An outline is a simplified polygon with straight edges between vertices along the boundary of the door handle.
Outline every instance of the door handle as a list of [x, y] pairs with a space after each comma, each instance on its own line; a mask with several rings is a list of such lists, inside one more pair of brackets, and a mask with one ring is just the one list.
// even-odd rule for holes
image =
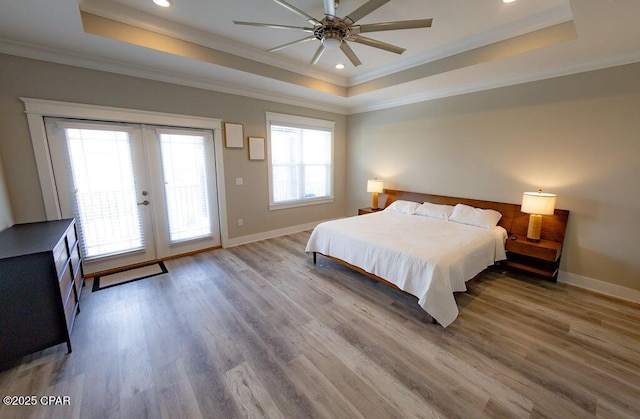
[[145, 200], [142, 202], [137, 203], [137, 205], [149, 205], [149, 201], [147, 200]]

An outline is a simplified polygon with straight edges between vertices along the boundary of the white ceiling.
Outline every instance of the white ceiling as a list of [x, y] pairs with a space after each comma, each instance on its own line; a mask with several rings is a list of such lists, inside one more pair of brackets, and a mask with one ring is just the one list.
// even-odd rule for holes
[[[433, 18], [432, 28], [369, 33], [368, 37], [407, 48], [402, 56], [357, 44], [349, 44], [364, 64], [355, 68], [339, 51], [327, 50], [316, 66], [308, 64], [319, 43], [313, 41], [270, 53], [264, 50], [307, 36], [305, 32], [234, 25], [233, 20], [262, 22], [298, 26], [310, 26], [305, 20], [271, 0], [173, 0], [173, 6], [167, 9], [157, 7], [149, 0], [32, 0], [26, 1], [0, 0], [0, 52], [154, 79], [344, 113], [353, 113], [594, 69], [640, 61], [640, 0], [518, 0], [507, 5], [500, 0], [392, 0], [357, 23], [369, 23], [426, 18]], [[286, 0], [319, 20], [323, 17], [323, 0]], [[343, 16], [363, 5], [367, 0], [341, 0], [336, 15]], [[337, 62], [346, 64], [343, 70], [333, 68]]]

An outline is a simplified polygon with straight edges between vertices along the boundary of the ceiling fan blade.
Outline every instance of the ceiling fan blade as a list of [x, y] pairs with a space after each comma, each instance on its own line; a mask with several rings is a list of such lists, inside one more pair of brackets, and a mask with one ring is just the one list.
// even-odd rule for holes
[[348, 42], [342, 42], [340, 48], [347, 57], [351, 62], [356, 67], [362, 64], [354, 52], [351, 48], [347, 43]]
[[386, 43], [376, 40], [359, 36], [354, 36], [356, 37], [351, 37], [347, 40], [354, 42], [373, 47], [381, 49], [398, 54], [402, 54], [406, 49], [390, 44]]
[[391, 0], [369, 0], [369, 1], [354, 11], [344, 18], [350, 20], [352, 24], [361, 19], [372, 12]]
[[283, 49], [287, 47], [306, 42], [311, 41], [317, 39], [313, 36], [309, 36], [309, 37], [304, 38], [291, 42], [272, 48], [267, 51], [272, 52], [274, 52]]
[[432, 19], [422, 19], [418, 20], [413, 20], [389, 22], [385, 22], [369, 24], [357, 25], [351, 27], [352, 33], [360, 33], [384, 31], [405, 29], [428, 28], [432, 26]]
[[319, 25], [322, 23], [321, 22], [299, 9], [294, 6], [283, 0], [273, 0], [273, 1], [287, 9], [292, 12], [304, 18], [310, 23], [314, 25]]
[[234, 24], [241, 25], [251, 26], [264, 27], [280, 29], [287, 29], [300, 30], [313, 33], [313, 28], [284, 25], [254, 22], [234, 21]]
[[324, 45], [321, 43], [319, 47], [313, 57], [310, 63], [313, 65], [315, 65], [319, 60], [323, 53], [324, 53], [325, 49]]
[[327, 19], [332, 21], [334, 19], [335, 15], [335, 0], [323, 0], [324, 2], [324, 12], [326, 17], [327, 15]]

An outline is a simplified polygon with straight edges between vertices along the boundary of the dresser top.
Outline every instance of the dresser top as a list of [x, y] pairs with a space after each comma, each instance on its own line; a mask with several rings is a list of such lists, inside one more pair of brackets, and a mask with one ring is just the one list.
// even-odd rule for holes
[[8, 258], [28, 254], [32, 254], [51, 251], [59, 241], [73, 222], [73, 219], [63, 219], [59, 220], [21, 224], [17, 224], [1, 232], [0, 233], [0, 258]]

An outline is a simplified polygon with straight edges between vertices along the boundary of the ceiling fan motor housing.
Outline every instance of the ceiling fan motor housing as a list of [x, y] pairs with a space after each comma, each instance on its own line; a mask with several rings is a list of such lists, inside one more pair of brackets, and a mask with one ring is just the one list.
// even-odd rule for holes
[[329, 22], [325, 21], [322, 25], [317, 25], [314, 29], [314, 37], [322, 42], [327, 47], [339, 47], [345, 39], [346, 40], [350, 35], [350, 30], [341, 22]]

